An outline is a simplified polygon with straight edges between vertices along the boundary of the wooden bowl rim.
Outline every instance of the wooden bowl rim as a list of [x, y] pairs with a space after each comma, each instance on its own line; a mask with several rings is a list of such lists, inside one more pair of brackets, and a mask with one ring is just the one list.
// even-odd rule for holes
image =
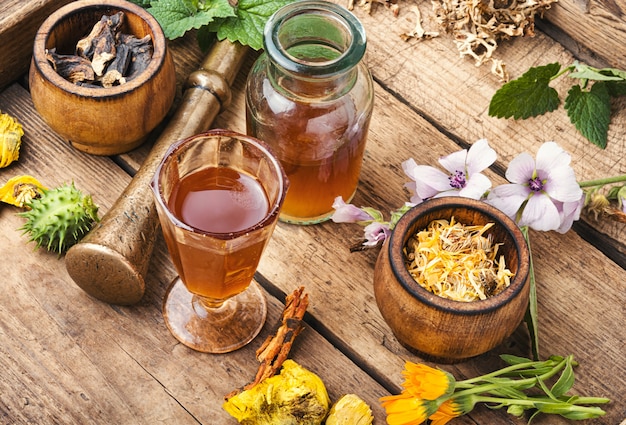
[[[158, 73], [165, 63], [167, 52], [167, 41], [160, 25], [150, 13], [138, 5], [125, 0], [77, 0], [58, 9], [45, 20], [37, 31], [33, 47], [33, 64], [38, 70], [41, 76], [64, 91], [78, 96], [90, 98], [113, 98], [121, 96], [133, 91], [142, 86]], [[134, 78], [126, 83], [112, 87], [86, 87], [75, 84], [59, 75], [54, 69], [45, 56], [46, 44], [51, 33], [59, 24], [69, 17], [78, 15], [87, 11], [96, 11], [101, 9], [103, 14], [118, 11], [123, 11], [137, 16], [148, 24], [151, 32], [153, 51], [151, 60], [147, 68]]]
[[[387, 249], [392, 272], [405, 290], [411, 295], [422, 302], [434, 308], [455, 314], [466, 315], [474, 315], [487, 313], [501, 307], [517, 296], [527, 282], [530, 269], [530, 255], [527, 243], [521, 231], [515, 222], [498, 209], [484, 202], [468, 198], [454, 196], [448, 197], [432, 198], [421, 203], [412, 208], [402, 216], [392, 231]], [[483, 300], [464, 302], [447, 299], [432, 293], [418, 284], [408, 271], [404, 263], [403, 255], [392, 255], [397, 252], [401, 253], [410, 235], [407, 234], [416, 221], [425, 214], [446, 210], [452, 208], [463, 208], [475, 210], [493, 220], [496, 226], [504, 227], [511, 236], [519, 260], [518, 269], [508, 288], [496, 295]], [[441, 218], [451, 218], [442, 216]]]

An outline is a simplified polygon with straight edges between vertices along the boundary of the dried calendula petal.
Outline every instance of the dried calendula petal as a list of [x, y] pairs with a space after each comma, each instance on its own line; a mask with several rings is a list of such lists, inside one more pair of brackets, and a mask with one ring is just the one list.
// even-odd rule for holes
[[2, 113], [0, 116], [0, 168], [4, 168], [19, 158], [19, 151], [21, 143], [21, 139], [24, 134], [22, 126], [14, 118], [7, 114]]
[[371, 425], [374, 420], [370, 406], [358, 396], [354, 394], [347, 394], [343, 396], [333, 405], [325, 422], [326, 425]]
[[510, 285], [510, 278], [514, 275], [505, 265], [504, 255], [498, 256], [498, 244], [492, 241], [491, 235], [485, 236], [485, 232], [494, 224], [478, 225], [466, 225], [455, 222], [454, 217], [450, 220], [435, 220], [429, 224], [428, 228], [419, 232], [407, 242], [405, 249], [405, 262], [408, 270], [418, 284], [436, 295], [453, 300], [466, 302], [485, 299], [499, 293]]
[[12, 177], [5, 185], [0, 188], [0, 201], [22, 208], [33, 200], [41, 196], [45, 188], [38, 180], [31, 176], [27, 175]]

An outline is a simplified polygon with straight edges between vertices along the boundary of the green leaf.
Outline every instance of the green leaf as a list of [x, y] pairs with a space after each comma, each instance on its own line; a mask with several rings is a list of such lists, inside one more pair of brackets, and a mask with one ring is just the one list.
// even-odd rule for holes
[[622, 96], [626, 95], [626, 81], [610, 81], [606, 83], [606, 84], [609, 94], [614, 97]]
[[604, 68], [599, 70], [597, 70], [601, 73], [607, 75], [612, 75], [618, 77], [623, 80], [626, 80], [626, 71], [620, 69], [610, 68]]
[[511, 365], [516, 365], [526, 363], [530, 363], [531, 361], [530, 359], [518, 356], [516, 356], [508, 354], [503, 354], [499, 356], [499, 357], [508, 364]]
[[610, 69], [599, 70], [585, 65], [578, 64], [576, 71], [570, 73], [568, 76], [572, 78], [584, 79], [598, 81], [616, 81], [623, 80], [623, 78], [613, 74]]
[[238, 4], [236, 12], [236, 16], [214, 21], [209, 24], [209, 31], [216, 32], [219, 40], [228, 39], [231, 41], [238, 41], [256, 50], [263, 49], [263, 30], [268, 18], [279, 8], [292, 2], [294, 0], [241, 0]]
[[129, 0], [130, 2], [138, 5], [144, 8], [150, 6], [151, 0]]
[[557, 381], [551, 389], [552, 394], [557, 398], [562, 396], [566, 394], [572, 387], [574, 383], [575, 378], [572, 366], [570, 362], [567, 362], [566, 366], [563, 371], [561, 375]]
[[548, 65], [531, 68], [520, 77], [505, 84], [495, 93], [490, 102], [488, 115], [502, 118], [525, 119], [543, 114], [557, 109], [560, 103], [557, 91], [549, 86], [550, 81], [560, 70], [560, 63], [553, 63]]
[[500, 388], [490, 390], [490, 394], [497, 396], [504, 397], [510, 399], [523, 400], [527, 398], [526, 394], [522, 391], [514, 387], [501, 386]]
[[157, 0], [151, 2], [151, 6], [147, 9], [157, 20], [163, 29], [165, 36], [171, 40], [181, 37], [188, 31], [194, 29], [198, 29], [213, 22], [217, 18], [224, 18], [236, 16], [234, 11], [227, 0], [208, 0], [203, 2], [178, 0]]
[[590, 91], [583, 91], [580, 86], [574, 85], [569, 91], [565, 103], [565, 108], [571, 121], [584, 137], [602, 149], [606, 148], [608, 129], [610, 122], [610, 97], [605, 83], [601, 82], [595, 82]]

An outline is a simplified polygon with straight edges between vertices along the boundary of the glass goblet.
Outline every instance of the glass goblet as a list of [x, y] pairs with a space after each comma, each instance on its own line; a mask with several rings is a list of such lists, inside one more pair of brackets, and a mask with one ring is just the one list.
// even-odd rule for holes
[[201, 352], [222, 353], [233, 351], [249, 343], [259, 332], [264, 325], [267, 309], [264, 295], [254, 277], [261, 256], [273, 232], [288, 186], [288, 181], [280, 164], [264, 143], [249, 136], [226, 130], [212, 130], [180, 141], [172, 145], [157, 168], [151, 184], [164, 237], [178, 276], [171, 284], [164, 298], [163, 311], [165, 322], [172, 334], [186, 346]]

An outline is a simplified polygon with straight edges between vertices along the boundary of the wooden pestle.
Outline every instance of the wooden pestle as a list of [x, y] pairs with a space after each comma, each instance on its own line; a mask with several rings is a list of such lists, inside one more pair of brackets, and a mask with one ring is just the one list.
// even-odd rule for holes
[[217, 114], [228, 106], [231, 100], [231, 86], [245, 58], [248, 47], [225, 40], [216, 42], [202, 62], [201, 67], [188, 77], [182, 101], [174, 115], [153, 146], [149, 154], [128, 186], [101, 220], [80, 242], [69, 249], [65, 258], [66, 269], [76, 284], [93, 297], [111, 304], [127, 305], [139, 302], [145, 291], [145, 277], [152, 253], [157, 232], [160, 227], [151, 189], [150, 182], [161, 160], [172, 143], [208, 130]]

